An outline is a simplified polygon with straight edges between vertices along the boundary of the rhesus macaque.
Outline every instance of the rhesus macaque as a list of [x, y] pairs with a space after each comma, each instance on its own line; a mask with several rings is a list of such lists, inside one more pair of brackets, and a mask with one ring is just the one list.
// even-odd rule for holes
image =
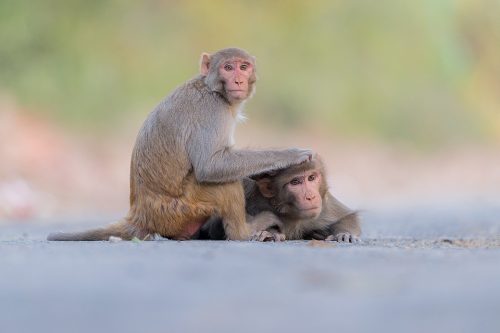
[[310, 150], [295, 149], [258, 151], [235, 150], [233, 136], [237, 121], [241, 118], [244, 101], [253, 94], [256, 78], [255, 58], [243, 50], [229, 47], [212, 54], [203, 53], [201, 59], [200, 74], [176, 89], [159, 104], [149, 115], [139, 132], [132, 155], [130, 173], [130, 207], [128, 215], [122, 220], [105, 228], [76, 233], [58, 233], [49, 235], [47, 240], [108, 240], [111, 235], [129, 240], [135, 237], [142, 239], [157, 234], [163, 237], [175, 239], [189, 239], [211, 217], [220, 217], [227, 238], [233, 240], [245, 240], [250, 238], [252, 233], [245, 220], [245, 199], [241, 179], [245, 177], [305, 162], [313, 158]]
[[[341, 242], [357, 242], [361, 232], [358, 214], [344, 205], [328, 192], [324, 167], [320, 158], [316, 156], [313, 160], [299, 165], [291, 166], [285, 169], [270, 172], [255, 176], [254, 180], [245, 178], [245, 189], [247, 218], [249, 225], [256, 230], [265, 230], [256, 234], [256, 240], [273, 240], [278, 241], [286, 239], [291, 240], [306, 239], [335, 240]], [[204, 226], [200, 234], [201, 239], [224, 239], [223, 229], [219, 221], [211, 221], [211, 223]]]

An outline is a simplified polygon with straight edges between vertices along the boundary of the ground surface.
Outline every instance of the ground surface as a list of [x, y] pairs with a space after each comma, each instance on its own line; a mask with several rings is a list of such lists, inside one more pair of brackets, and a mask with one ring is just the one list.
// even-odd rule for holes
[[[4, 225], [0, 230], [0, 332], [331, 332], [338, 331], [401, 332], [500, 332], [500, 204], [480, 202], [466, 202], [449, 205], [434, 205], [392, 210], [364, 212], [364, 243], [357, 245], [317, 242], [287, 242], [278, 244], [245, 242], [160, 241], [148, 242], [79, 242], [48, 242], [43, 239], [50, 230], [77, 230], [82, 225]], [[94, 221], [92, 225], [100, 225], [103, 221]]]

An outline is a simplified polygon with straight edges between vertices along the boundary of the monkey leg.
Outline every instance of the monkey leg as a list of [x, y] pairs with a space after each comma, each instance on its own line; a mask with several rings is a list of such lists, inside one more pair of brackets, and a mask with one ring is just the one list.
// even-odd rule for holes
[[212, 204], [196, 201], [192, 196], [198, 192], [197, 184], [187, 184], [185, 191], [185, 195], [178, 197], [173, 197], [164, 193], [155, 193], [145, 190], [137, 196], [130, 209], [127, 219], [131, 225], [150, 234], [158, 234], [163, 237], [181, 240], [189, 239], [206, 221], [211, 215], [214, 209]]
[[249, 240], [253, 232], [246, 223], [245, 200], [242, 182], [234, 182], [219, 184], [206, 184], [200, 185], [199, 197], [199, 201], [206, 205], [213, 205], [214, 211], [214, 215], [221, 218], [227, 238], [231, 240]]
[[128, 220], [135, 226], [152, 234], [156, 233], [164, 237], [181, 240], [189, 239], [198, 232], [201, 227], [207, 222], [210, 217], [220, 217], [228, 240], [249, 240], [252, 235], [252, 230], [246, 223], [245, 201], [243, 187], [241, 182], [218, 183], [199, 183], [193, 178], [185, 178], [184, 194], [179, 197], [172, 197], [166, 194], [156, 193], [144, 189], [137, 197], [129, 213]]

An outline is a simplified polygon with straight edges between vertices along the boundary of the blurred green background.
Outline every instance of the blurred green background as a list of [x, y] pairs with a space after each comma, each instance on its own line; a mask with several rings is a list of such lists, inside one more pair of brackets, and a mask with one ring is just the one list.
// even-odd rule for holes
[[236, 130], [237, 145], [241, 147], [308, 147], [320, 153], [327, 164], [333, 193], [354, 208], [393, 206], [403, 201], [412, 205], [424, 201], [440, 204], [455, 197], [488, 199], [499, 197], [500, 179], [500, 0], [429, 0], [415, 1], [405, 0], [219, 1], [39, 0], [0, 0], [0, 221], [77, 216], [123, 216], [128, 208], [128, 188], [130, 155], [136, 134], [147, 114], [175, 87], [197, 74], [200, 54], [231, 46], [244, 48], [257, 57], [259, 79], [256, 96], [246, 106], [250, 121]]
[[500, 1], [432, 1], [326, 1], [124, 1], [0, 0], [0, 93], [14, 98], [31, 112], [41, 113], [76, 131], [86, 131], [89, 127], [102, 135], [110, 128], [124, 123], [123, 117], [141, 119], [168, 91], [197, 73], [199, 53], [229, 46], [243, 47], [257, 56], [259, 75], [258, 93], [248, 108], [253, 120], [267, 122], [278, 129], [312, 127], [349, 137], [374, 139], [389, 143], [401, 142], [418, 147], [476, 142], [498, 142], [500, 138]]

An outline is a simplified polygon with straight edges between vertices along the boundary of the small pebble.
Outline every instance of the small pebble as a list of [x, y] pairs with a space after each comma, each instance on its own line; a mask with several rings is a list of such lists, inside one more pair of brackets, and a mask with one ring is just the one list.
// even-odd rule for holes
[[113, 236], [110, 236], [109, 238], [109, 242], [113, 242], [114, 243], [122, 241], [122, 238]]

